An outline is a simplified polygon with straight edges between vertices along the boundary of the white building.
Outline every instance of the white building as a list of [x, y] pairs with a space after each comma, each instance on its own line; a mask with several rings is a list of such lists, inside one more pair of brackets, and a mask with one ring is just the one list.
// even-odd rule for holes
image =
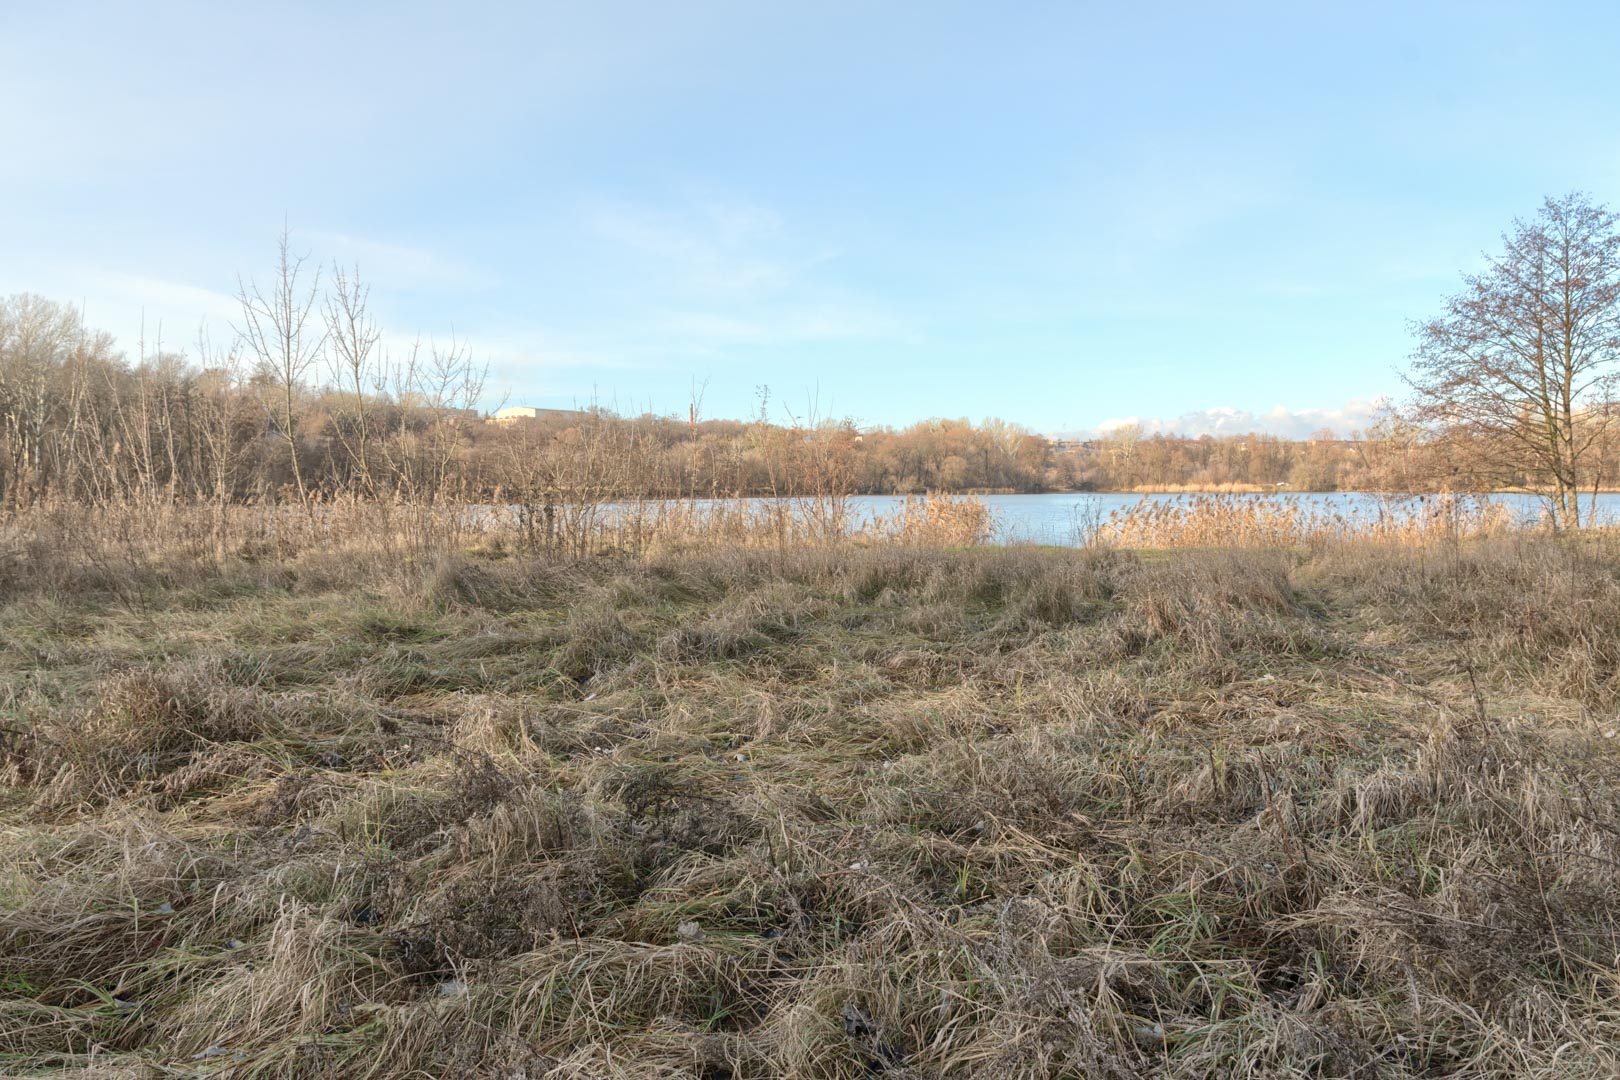
[[580, 423], [592, 414], [581, 410], [541, 408], [530, 406], [507, 406], [498, 410], [487, 418], [486, 423], [508, 425], [522, 421], [545, 421], [567, 423]]
[[524, 406], [507, 406], [498, 410], [489, 418], [490, 422], [505, 423], [523, 419], [538, 419], [542, 412], [538, 407]]

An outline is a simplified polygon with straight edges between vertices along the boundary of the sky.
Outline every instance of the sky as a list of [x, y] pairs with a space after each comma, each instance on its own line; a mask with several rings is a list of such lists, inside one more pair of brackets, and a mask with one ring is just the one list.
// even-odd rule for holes
[[1258, 429], [1287, 434], [1362, 426], [1381, 397], [1401, 394], [1412, 320], [1430, 316], [1516, 216], [1532, 215], [1544, 196], [1574, 190], [1620, 202], [1620, 4], [1301, 4], [863, 3], [181, 4], [0, 0], [0, 294], [28, 291], [78, 305], [134, 357], [140, 336], [182, 349], [205, 319], [215, 339], [231, 333], [238, 282], [267, 272], [283, 222], [310, 259], [359, 267], [395, 351], [416, 339], [464, 342], [490, 370], [490, 404], [603, 405], [619, 410], [735, 417], [769, 411], [899, 425], [930, 417], [1002, 417], [1044, 432], [1085, 432], [1124, 422], [1190, 433]]

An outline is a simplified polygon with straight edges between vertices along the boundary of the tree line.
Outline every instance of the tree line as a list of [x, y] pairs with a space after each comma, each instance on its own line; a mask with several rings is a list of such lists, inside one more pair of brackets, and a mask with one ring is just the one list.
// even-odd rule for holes
[[284, 230], [270, 276], [238, 283], [239, 317], [221, 340], [202, 330], [182, 349], [141, 341], [132, 359], [72, 307], [27, 294], [0, 299], [0, 509], [50, 500], [298, 504], [343, 497], [422, 504], [479, 499], [548, 508], [574, 501], [639, 498], [1182, 489], [1468, 491], [1520, 488], [1545, 493], [1554, 524], [1576, 526], [1583, 520], [1582, 496], [1620, 481], [1620, 430], [1612, 426], [1620, 353], [1620, 231], [1614, 214], [1578, 194], [1547, 200], [1532, 220], [1516, 221], [1496, 253], [1431, 320], [1416, 324], [1410, 400], [1365, 431], [1290, 440], [1263, 435], [1181, 438], [1121, 427], [1081, 441], [1057, 441], [1003, 420], [932, 419], [901, 428], [861, 427], [847, 419], [772, 417], [767, 392], [750, 420], [618, 415], [604, 409], [552, 410], [533, 420], [492, 424], [479, 410], [488, 376], [464, 344], [428, 342], [391, 355], [357, 270], [314, 265], [294, 252]]
[[605, 409], [547, 410], [539, 418], [494, 424], [478, 410], [485, 377], [463, 347], [426, 345], [397, 360], [384, 356], [363, 288], [351, 272], [328, 274], [329, 295], [312, 297], [289, 255], [286, 278], [249, 301], [248, 333], [221, 344], [200, 333], [185, 351], [156, 346], [127, 359], [110, 336], [86, 325], [77, 309], [29, 294], [0, 299], [0, 505], [18, 507], [53, 498], [92, 503], [128, 500], [303, 503], [341, 495], [413, 501], [503, 497], [551, 490], [556, 498], [798, 496], [830, 484], [852, 493], [1104, 491], [1159, 487], [1422, 488], [1426, 478], [1390, 432], [1291, 441], [1264, 435], [1180, 438], [1122, 428], [1085, 441], [1056, 441], [1002, 420], [933, 419], [898, 428], [859, 426], [848, 420], [772, 418], [766, 408], [749, 420], [706, 420], [659, 415], [619, 416]]

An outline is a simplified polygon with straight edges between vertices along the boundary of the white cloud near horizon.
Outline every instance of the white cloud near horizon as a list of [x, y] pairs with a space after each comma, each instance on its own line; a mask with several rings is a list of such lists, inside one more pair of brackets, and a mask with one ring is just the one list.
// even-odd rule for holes
[[1375, 423], [1388, 404], [1388, 398], [1352, 399], [1338, 407], [1292, 409], [1280, 404], [1260, 413], [1229, 406], [1222, 406], [1186, 413], [1174, 418], [1132, 416], [1106, 419], [1087, 431], [1060, 433], [1067, 437], [1099, 436], [1120, 428], [1138, 425], [1146, 435], [1164, 434], [1189, 437], [1238, 435], [1257, 433], [1295, 439], [1304, 438], [1325, 429], [1340, 437], [1348, 437], [1352, 432], [1365, 430]]

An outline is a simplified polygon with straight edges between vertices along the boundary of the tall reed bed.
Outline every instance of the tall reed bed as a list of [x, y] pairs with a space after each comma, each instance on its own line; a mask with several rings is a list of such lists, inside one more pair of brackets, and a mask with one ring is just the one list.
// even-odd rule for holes
[[1144, 500], [1112, 513], [1097, 526], [1090, 538], [1096, 543], [1129, 548], [1247, 547], [1319, 546], [1337, 541], [1369, 541], [1410, 545], [1419, 545], [1504, 532], [1521, 525], [1507, 507], [1481, 497], [1445, 495], [1385, 499], [1353, 508], [1346, 504], [1318, 503], [1280, 495], [1252, 496], [1192, 495], [1170, 501]]
[[561, 500], [529, 505], [341, 497], [310, 500], [309, 504], [218, 504], [132, 500], [94, 505], [50, 500], [0, 517], [0, 586], [23, 579], [54, 581], [62, 588], [98, 581], [104, 590], [127, 591], [181, 567], [242, 561], [272, 563], [311, 553], [347, 556], [403, 567], [461, 552], [564, 559], [729, 548], [773, 548], [882, 543], [940, 547], [972, 547], [993, 541], [996, 522], [982, 499], [974, 496], [930, 495], [907, 497], [889, 512], [855, 513], [846, 502], [812, 498], [742, 499]]

